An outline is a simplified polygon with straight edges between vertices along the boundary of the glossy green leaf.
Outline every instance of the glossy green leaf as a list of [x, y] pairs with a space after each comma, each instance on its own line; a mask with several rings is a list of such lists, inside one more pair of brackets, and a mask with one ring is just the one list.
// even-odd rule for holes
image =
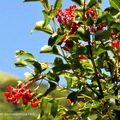
[[47, 10], [42, 10], [42, 11], [44, 15], [44, 22], [43, 27], [46, 28], [44, 27], [49, 26], [49, 23], [51, 19], [50, 12], [45, 11]]
[[89, 0], [87, 6], [86, 5], [87, 9], [93, 8], [92, 7], [99, 4], [98, 3], [96, 0]]
[[63, 60], [61, 58], [57, 57], [55, 57], [54, 62], [55, 65], [62, 64], [63, 64]]
[[70, 0], [72, 1], [78, 5], [81, 6], [82, 5], [83, 7], [84, 3], [84, 0]]
[[24, 59], [19, 58], [18, 57], [17, 62], [14, 63], [16, 67], [27, 67], [27, 65], [26, 61], [22, 60]]
[[120, 11], [120, 1], [118, 0], [109, 0], [111, 6]]
[[98, 16], [97, 19], [96, 24], [99, 25], [104, 24], [102, 23], [107, 23], [113, 21], [114, 21], [114, 19], [111, 14], [107, 12], [104, 12]]
[[67, 97], [68, 100], [69, 98], [71, 102], [75, 103], [77, 100], [77, 92], [74, 92], [70, 93]]
[[120, 32], [120, 23], [118, 23], [114, 22], [111, 27], [112, 28], [118, 29]]
[[116, 15], [119, 11], [117, 10], [113, 7], [109, 7], [107, 8], [103, 11], [108, 11], [112, 16]]
[[30, 53], [28, 53], [22, 50], [18, 50], [17, 52], [16, 50], [16, 57], [25, 57], [34, 58], [34, 56]]
[[53, 71], [50, 71], [45, 75], [50, 81], [54, 81], [58, 83], [59, 81], [59, 76], [54, 73]]
[[59, 101], [57, 100], [53, 100], [52, 102], [51, 111], [51, 115], [54, 117], [56, 117], [58, 109], [58, 105]]
[[49, 34], [53, 34], [54, 31], [53, 30], [51, 26], [49, 25], [48, 25], [44, 27], [44, 23], [46, 23], [44, 21], [40, 21], [38, 22], [37, 22], [34, 28], [35, 29], [32, 29], [31, 33], [34, 31], [42, 31]]
[[40, 63], [35, 60], [29, 59], [25, 59], [25, 62], [30, 64], [34, 66], [39, 72], [40, 74], [42, 72], [41, 63]]
[[110, 32], [105, 30], [98, 30], [95, 35], [95, 40], [98, 41], [105, 40], [109, 38], [110, 36]]
[[77, 37], [81, 40], [86, 41], [88, 42], [90, 39], [90, 34], [88, 30], [87, 32], [84, 28], [80, 27], [77, 29], [77, 31], [75, 35]]
[[40, 105], [41, 115], [40, 113], [41, 118], [43, 116], [48, 104], [48, 99], [44, 99], [43, 97], [42, 102]]
[[54, 82], [49, 82], [50, 86], [46, 91], [43, 96], [44, 96], [48, 95], [51, 91], [55, 90], [57, 86], [56, 85]]
[[60, 72], [62, 72], [64, 70], [69, 70], [70, 68], [71, 67], [67, 64], [59, 64], [52, 68], [52, 69], [55, 73]]
[[45, 46], [41, 48], [41, 52], [39, 53], [48, 53], [53, 54], [60, 55], [61, 53], [58, 47], [55, 46], [51, 48], [50, 46], [46, 45]]
[[58, 10], [57, 9], [62, 7], [62, 1], [64, 0], [57, 0], [55, 1], [54, 10]]
[[48, 41], [48, 45], [52, 46], [56, 45], [61, 42], [65, 35], [64, 34], [60, 34], [56, 32], [57, 33], [55, 33], [50, 37]]
[[102, 46], [99, 46], [98, 48], [93, 51], [93, 54], [97, 56], [109, 50], [109, 49], [106, 48]]

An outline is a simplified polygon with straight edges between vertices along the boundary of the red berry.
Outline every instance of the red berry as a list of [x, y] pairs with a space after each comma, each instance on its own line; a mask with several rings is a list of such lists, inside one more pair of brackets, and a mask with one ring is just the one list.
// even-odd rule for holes
[[112, 43], [113, 47], [120, 47], [120, 43], [116, 40], [115, 39]]
[[32, 101], [31, 104], [31, 106], [36, 107], [40, 104], [38, 103], [41, 103], [41, 101], [36, 102]]
[[87, 58], [84, 56], [82, 55], [78, 57], [80, 58], [78, 59], [82, 60], [86, 60]]

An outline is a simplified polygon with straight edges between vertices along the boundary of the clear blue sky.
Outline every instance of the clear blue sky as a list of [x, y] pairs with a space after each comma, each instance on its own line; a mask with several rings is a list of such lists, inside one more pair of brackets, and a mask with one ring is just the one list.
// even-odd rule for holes
[[[48, 36], [42, 32], [33, 32], [33, 34], [30, 34], [31, 29], [32, 29], [37, 21], [43, 20], [43, 16], [41, 12], [42, 9], [43, 11], [43, 8], [39, 2], [29, 2], [23, 3], [23, 1], [21, 0], [0, 0], [0, 70], [17, 76], [21, 78], [24, 78], [24, 72], [26, 72], [29, 70], [22, 68], [15, 68], [14, 66], [14, 62], [16, 62], [15, 53], [15, 51], [20, 50], [24, 50], [27, 52], [31, 52], [38, 60], [49, 61], [53, 61], [53, 57], [47, 54], [41, 54], [40, 56], [39, 52], [41, 48], [42, 47], [47, 44], [47, 39], [48, 41], [49, 36]], [[69, 1], [71, 0], [62, 0], [64, 1], [63, 6], [64, 8], [67, 7], [73, 3]], [[102, 7], [104, 8], [108, 6], [108, 0], [103, 0], [103, 4]], [[51, 0], [49, 1], [53, 2], [56, 0]]]

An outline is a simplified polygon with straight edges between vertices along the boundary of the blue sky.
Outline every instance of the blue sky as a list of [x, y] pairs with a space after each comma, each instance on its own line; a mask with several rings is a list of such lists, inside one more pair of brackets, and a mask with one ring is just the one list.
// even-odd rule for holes
[[[37, 21], [43, 20], [43, 16], [41, 12], [43, 9], [42, 5], [38, 2], [29, 2], [23, 3], [23, 1], [21, 0], [0, 0], [0, 70], [14, 75], [19, 77], [20, 78], [24, 78], [24, 72], [26, 72], [29, 70], [22, 68], [15, 68], [14, 66], [14, 62], [16, 62], [15, 53], [15, 51], [20, 50], [24, 50], [27, 52], [31, 52], [36, 58], [36, 59], [48, 62], [51, 61], [53, 61], [53, 57], [51, 55], [45, 54], [39, 54], [41, 47], [42, 47], [47, 44], [47, 42], [48, 38], [50, 37], [42, 32], [33, 32], [33, 34], [30, 34], [31, 29], [32, 29]], [[69, 1], [71, 0], [62, 0], [64, 1], [63, 6], [64, 8], [67, 7], [73, 3]], [[108, 0], [104, 0], [103, 3], [102, 8], [104, 8], [108, 6]], [[51, 0], [49, 1], [53, 2], [56, 0]]]

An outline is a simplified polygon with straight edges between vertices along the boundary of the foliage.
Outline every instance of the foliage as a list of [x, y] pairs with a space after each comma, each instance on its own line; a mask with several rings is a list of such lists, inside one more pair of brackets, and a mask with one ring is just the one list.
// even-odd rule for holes
[[[120, 0], [109, 0], [110, 6], [103, 11], [100, 7], [102, 0], [72, 0], [74, 4], [78, 5], [72, 5], [64, 10], [61, 9], [62, 5], [62, 0], [56, 0], [54, 5], [50, 5], [49, 0], [25, 0], [24, 2], [36, 1], [40, 1], [45, 8], [42, 12], [44, 15], [44, 20], [37, 22], [33, 30], [31, 31], [36, 31], [36, 30], [45, 32], [46, 34], [50, 34], [50, 38], [48, 40], [48, 44], [43, 47], [40, 52], [41, 54], [48, 53], [56, 55], [53, 63], [47, 63], [42, 61], [36, 60], [34, 56], [30, 53], [20, 50], [16, 52], [17, 61], [15, 64], [16, 67], [28, 67], [29, 65], [33, 66], [33, 72], [25, 74], [26, 78], [20, 82], [15, 88], [13, 87], [9, 88], [4, 94], [7, 98], [7, 100], [13, 102], [19, 98], [28, 100], [27, 104], [35, 107], [40, 106], [41, 111], [38, 117], [40, 119], [44, 116], [48, 103], [51, 104], [51, 108], [50, 113], [56, 120], [56, 115], [60, 115], [59, 120], [66, 120], [70, 119], [75, 120], [119, 120], [120, 116], [119, 83], [119, 73], [120, 67], [119, 63], [120, 57], [120, 34], [119, 30], [120, 22]], [[65, 107], [65, 106], [60, 104], [61, 99], [67, 99], [71, 107], [77, 104], [77, 108], [73, 110]], [[49, 84], [49, 88], [43, 93], [37, 91], [38, 89], [45, 80]], [[53, 90], [58, 90], [60, 94], [60, 92], [66, 92], [69, 94], [65, 97], [57, 97], [52, 94]], [[35, 82], [39, 82], [38, 86], [34, 90], [30, 90], [30, 86]], [[63, 78], [66, 80], [67, 86], [61, 86], [60, 82]], [[33, 97], [29, 101], [26, 95], [28, 93], [29, 89], [29, 95]], [[23, 94], [19, 97], [15, 97], [20, 94], [21, 88], [25, 94]], [[11, 90], [14, 93], [14, 88], [20, 91], [14, 94], [9, 91]], [[54, 26], [50, 25], [52, 20]], [[33, 101], [36, 105], [32, 105]], [[24, 59], [20, 57], [25, 57]]]

